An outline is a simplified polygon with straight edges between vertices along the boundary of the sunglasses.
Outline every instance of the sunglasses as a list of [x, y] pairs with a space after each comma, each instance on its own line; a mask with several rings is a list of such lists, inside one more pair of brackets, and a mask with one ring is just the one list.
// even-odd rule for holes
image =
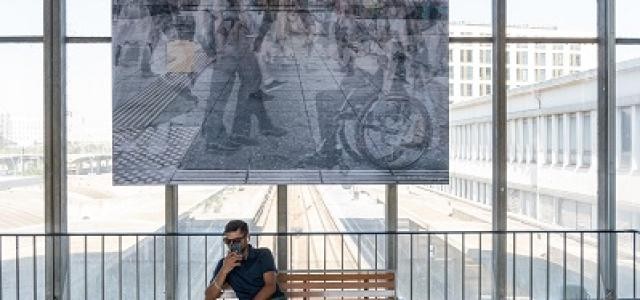
[[223, 241], [226, 245], [233, 244], [241, 243], [246, 237], [247, 236], [243, 236], [243, 237], [232, 239], [227, 238], [223, 238]]

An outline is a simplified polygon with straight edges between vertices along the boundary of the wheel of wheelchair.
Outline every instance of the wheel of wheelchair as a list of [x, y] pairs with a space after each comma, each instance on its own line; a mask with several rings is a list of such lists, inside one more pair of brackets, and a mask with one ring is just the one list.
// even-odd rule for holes
[[379, 98], [369, 103], [359, 120], [358, 132], [356, 136], [358, 150], [372, 163], [382, 168], [389, 169], [406, 169], [419, 160], [429, 147], [432, 139], [432, 130], [430, 116], [424, 104], [415, 98], [405, 95], [388, 95], [383, 98]]
[[340, 143], [344, 151], [351, 157], [356, 160], [364, 160], [363, 154], [359, 150], [357, 145], [358, 125], [357, 120], [345, 120], [338, 133], [339, 135]]

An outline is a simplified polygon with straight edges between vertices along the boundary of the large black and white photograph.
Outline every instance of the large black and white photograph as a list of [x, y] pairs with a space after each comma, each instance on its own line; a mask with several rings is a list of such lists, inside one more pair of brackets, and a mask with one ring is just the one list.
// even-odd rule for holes
[[113, 85], [113, 182], [119, 185], [213, 183], [416, 183], [446, 184], [448, 180], [449, 135], [448, 0], [113, 0], [112, 41]]

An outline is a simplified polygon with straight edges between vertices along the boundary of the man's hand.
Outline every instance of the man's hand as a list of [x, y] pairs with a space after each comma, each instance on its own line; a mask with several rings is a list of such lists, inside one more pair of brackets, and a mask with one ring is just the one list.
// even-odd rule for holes
[[205, 300], [214, 300], [218, 298], [223, 293], [223, 288], [227, 287], [226, 281], [226, 277], [235, 267], [239, 266], [242, 259], [241, 255], [233, 252], [229, 252], [223, 261], [223, 264], [221, 268], [214, 279], [210, 284], [205, 291]]
[[240, 262], [242, 259], [242, 255], [239, 254], [234, 252], [229, 252], [223, 261], [223, 265], [220, 271], [225, 273], [223, 274], [227, 274], [232, 271], [235, 267], [240, 266]]

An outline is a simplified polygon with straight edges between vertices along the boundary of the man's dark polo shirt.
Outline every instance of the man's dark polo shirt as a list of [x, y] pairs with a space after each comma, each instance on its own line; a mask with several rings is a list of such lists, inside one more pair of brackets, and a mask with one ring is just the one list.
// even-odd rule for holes
[[[263, 276], [264, 273], [272, 271], [276, 272], [274, 260], [270, 250], [265, 248], [254, 249], [250, 244], [248, 247], [248, 255], [246, 260], [242, 261], [240, 266], [236, 267], [227, 275], [225, 283], [230, 285], [238, 298], [242, 300], [247, 299], [253, 299], [259, 291], [263, 288], [265, 284]], [[215, 269], [212, 281], [221, 269], [223, 264], [223, 259], [220, 259]], [[279, 287], [276, 287], [276, 291], [271, 297], [282, 297], [284, 296]]]

